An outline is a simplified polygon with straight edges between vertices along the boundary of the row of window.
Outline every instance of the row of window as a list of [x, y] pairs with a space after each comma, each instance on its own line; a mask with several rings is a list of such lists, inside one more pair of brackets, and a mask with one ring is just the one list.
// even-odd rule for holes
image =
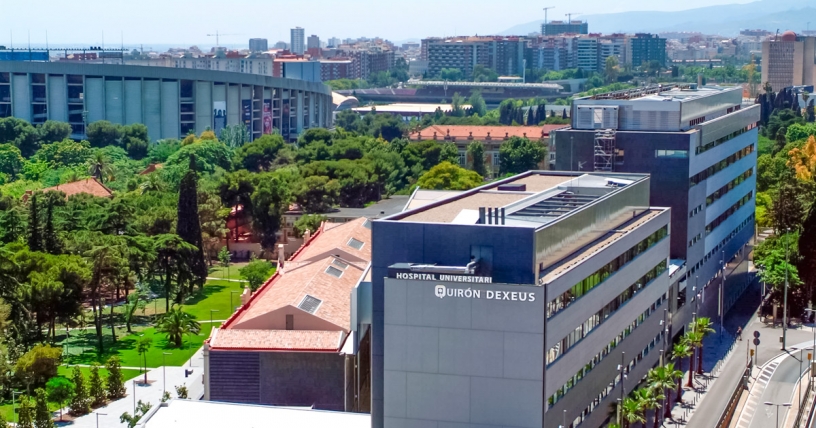
[[[620, 381], [620, 375], [618, 375], [600, 394], [583, 410], [580, 416], [573, 421], [573, 426], [576, 426], [584, 421], [601, 403], [614, 389]], [[633, 358], [625, 368], [625, 372], [629, 373], [660, 343], [663, 335], [659, 334], [634, 358]], [[608, 407], [603, 408], [608, 409]]]
[[689, 241], [688, 246], [690, 248], [702, 239], [702, 233], [699, 233]]
[[754, 145], [752, 144], [738, 151], [727, 158], [711, 166], [705, 170], [695, 175], [690, 178], [690, 188], [711, 177], [731, 165], [735, 163], [744, 157], [750, 155], [754, 150]]
[[691, 218], [696, 215], [702, 212], [703, 206], [704, 205], [700, 204], [689, 212], [689, 218]]
[[[664, 303], [668, 298], [668, 293], [665, 293], [646, 310], [642, 313], [607, 345], [597, 354], [577, 373], [558, 389], [547, 399], [550, 407], [556, 403], [562, 398], [580, 381], [586, 376], [627, 337]], [[618, 383], [617, 379], [610, 385], [613, 387]]]
[[728, 217], [729, 217], [751, 200], [753, 195], [753, 191], [751, 191], [747, 194], [736, 203], [706, 226], [706, 236], [711, 233], [714, 229], [723, 223], [727, 221]]
[[547, 351], [547, 365], [551, 364], [564, 354], [572, 347], [580, 341], [612, 315], [626, 303], [647, 286], [667, 269], [667, 261], [663, 260], [610, 302], [584, 322], [555, 345]]
[[599, 285], [610, 276], [625, 266], [636, 257], [650, 248], [668, 235], [668, 226], [665, 226], [637, 244], [597, 271], [588, 276], [570, 289], [551, 301], [547, 305], [547, 319], [553, 316], [566, 308], [578, 299]]
[[732, 133], [713, 141], [703, 146], [698, 146], [695, 150], [696, 154], [700, 154], [705, 152], [726, 142], [755, 128], [756, 124], [752, 124], [739, 130], [732, 132]]
[[716, 255], [720, 259], [722, 254], [720, 252], [730, 240], [734, 237], [745, 227], [749, 225], [754, 218], [754, 214], [753, 213], [744, 220], [727, 236], [719, 243], [712, 248], [703, 258], [703, 259], [689, 270], [689, 275], [694, 274], [706, 262]]
[[706, 198], [706, 207], [711, 205], [723, 196], [739, 185], [752, 176], [754, 171], [753, 167], [749, 168], [749, 169], [721, 188], [714, 192]]
[[655, 157], [658, 158], [664, 157], [669, 158], [688, 158], [688, 150], [655, 150]]

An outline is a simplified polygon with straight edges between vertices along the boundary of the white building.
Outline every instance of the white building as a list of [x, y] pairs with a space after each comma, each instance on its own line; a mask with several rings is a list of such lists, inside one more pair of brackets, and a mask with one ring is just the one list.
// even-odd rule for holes
[[305, 30], [299, 26], [295, 28], [291, 29], [290, 48], [291, 52], [295, 54], [301, 55], [305, 53]]

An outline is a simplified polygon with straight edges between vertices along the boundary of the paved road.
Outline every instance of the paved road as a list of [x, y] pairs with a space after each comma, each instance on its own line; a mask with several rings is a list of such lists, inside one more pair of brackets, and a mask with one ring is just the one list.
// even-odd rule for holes
[[[783, 355], [771, 361], [759, 375], [756, 382], [758, 387], [752, 389], [744, 410], [745, 413], [754, 413], [750, 419], [745, 416], [741, 417], [738, 428], [764, 428], [776, 426], [775, 420], [777, 411], [776, 406], [765, 406], [764, 402], [781, 403], [789, 403], [793, 401], [797, 386], [798, 379], [807, 368], [807, 364], [800, 364], [799, 360], [800, 352], [793, 351], [786, 355]], [[778, 416], [781, 423], [785, 421], [789, 411], [788, 407], [780, 407]], [[807, 342], [790, 347], [797, 349], [808, 347], [812, 343]]]

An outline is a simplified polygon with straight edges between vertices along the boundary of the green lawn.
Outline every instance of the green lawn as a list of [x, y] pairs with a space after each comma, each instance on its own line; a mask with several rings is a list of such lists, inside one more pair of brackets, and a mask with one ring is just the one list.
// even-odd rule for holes
[[212, 278], [233, 279], [241, 279], [239, 273], [239, 269], [247, 265], [249, 263], [243, 262], [241, 263], [233, 263], [227, 268], [221, 267], [220, 265], [211, 267], [209, 270], [208, 277]]

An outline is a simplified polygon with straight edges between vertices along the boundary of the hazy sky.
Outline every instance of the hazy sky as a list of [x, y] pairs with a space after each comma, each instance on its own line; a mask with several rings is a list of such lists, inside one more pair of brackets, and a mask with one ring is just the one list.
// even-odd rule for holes
[[33, 46], [46, 43], [46, 30], [50, 44], [72, 43], [101, 44], [104, 36], [105, 45], [119, 45], [123, 33], [125, 45], [151, 44], [214, 45], [216, 40], [205, 35], [216, 32], [235, 35], [221, 37], [221, 44], [246, 44], [249, 37], [267, 37], [271, 43], [281, 40], [289, 41], [289, 29], [296, 26], [305, 27], [307, 36], [316, 33], [323, 41], [333, 36], [340, 37], [380, 36], [394, 41], [431, 36], [498, 33], [518, 24], [543, 19], [542, 6], [557, 6], [549, 12], [549, 19], [563, 19], [566, 12], [600, 13], [639, 10], [678, 10], [717, 4], [748, 3], [753, 0], [541, 0], [418, 0], [397, 2], [378, 0], [265, 0], [137, 0], [133, 1], [111, 0], [0, 0], [0, 45], [9, 45], [11, 30], [15, 47], [26, 47], [29, 33]]

